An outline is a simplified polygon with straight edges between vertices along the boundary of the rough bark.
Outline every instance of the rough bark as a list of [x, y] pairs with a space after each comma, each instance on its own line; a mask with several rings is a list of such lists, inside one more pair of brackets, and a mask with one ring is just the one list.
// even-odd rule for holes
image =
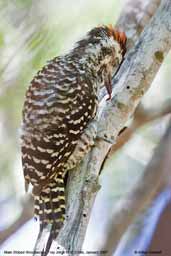
[[[171, 39], [170, 35], [171, 31], [171, 6], [169, 0], [163, 0], [161, 5], [143, 32], [133, 48], [127, 55], [117, 75], [113, 81], [113, 89], [115, 86], [115, 94], [112, 95], [112, 100], [107, 102], [104, 98], [101, 102], [101, 113], [98, 124], [99, 136], [104, 137], [105, 135], [115, 140], [119, 132], [124, 126], [126, 122], [134, 112], [143, 95], [148, 89], [171, 46]], [[63, 228], [60, 233], [58, 241], [65, 248], [72, 251], [81, 249], [84, 238], [93, 203], [99, 187], [97, 180], [103, 161], [111, 146], [103, 140], [97, 140], [95, 146], [82, 162], [79, 167], [70, 174], [68, 188], [67, 217]], [[150, 17], [145, 19], [142, 28], [149, 21]], [[130, 30], [137, 29], [136, 24], [133, 20], [134, 25]], [[132, 1], [130, 4], [134, 5], [136, 1]], [[150, 6], [153, 1], [149, 1]], [[125, 31], [129, 33], [129, 29]], [[123, 24], [122, 28], [125, 30]], [[123, 20], [121, 23], [124, 24]]]

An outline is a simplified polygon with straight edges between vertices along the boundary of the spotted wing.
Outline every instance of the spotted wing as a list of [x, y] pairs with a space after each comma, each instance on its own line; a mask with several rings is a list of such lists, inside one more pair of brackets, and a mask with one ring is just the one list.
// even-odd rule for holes
[[90, 81], [85, 79], [81, 80], [77, 70], [67, 65], [64, 60], [57, 59], [52, 61], [37, 74], [33, 80], [26, 94], [26, 98], [23, 111], [22, 142], [22, 161], [25, 179], [35, 185], [46, 184], [49, 178], [53, 177], [56, 171], [60, 171], [67, 160], [74, 150], [78, 140], [88, 123], [94, 117], [97, 100], [91, 87]]

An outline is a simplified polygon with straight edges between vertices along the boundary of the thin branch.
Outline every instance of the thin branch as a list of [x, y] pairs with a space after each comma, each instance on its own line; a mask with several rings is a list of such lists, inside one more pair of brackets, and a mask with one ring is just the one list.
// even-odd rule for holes
[[[113, 87], [115, 87], [115, 94], [110, 102], [103, 100], [101, 104], [102, 112], [99, 123], [99, 134], [102, 138], [106, 134], [111, 138], [116, 138], [118, 134], [135, 110], [142, 97], [149, 87], [171, 46], [171, 39], [170, 35], [171, 31], [171, 6], [169, 0], [163, 0], [161, 5], [147, 27], [146, 27], [135, 46], [127, 56], [117, 75], [113, 81]], [[94, 200], [97, 193], [98, 187], [97, 181], [99, 172], [103, 161], [110, 148], [109, 144], [102, 140], [99, 140], [91, 151], [77, 169], [70, 174], [70, 180], [68, 188], [68, 214], [69, 218], [66, 219], [63, 229], [61, 230], [58, 242], [66, 248], [72, 250], [81, 249]]]
[[[157, 148], [140, 181], [133, 189], [124, 200], [123, 200], [117, 205], [116, 205], [114, 213], [112, 214], [112, 218], [109, 222], [110, 224], [108, 228], [108, 233], [104, 244], [102, 249], [107, 249], [108, 255], [112, 255], [112, 253], [118, 245], [119, 241], [129, 226], [142, 211], [142, 210], [146, 209], [165, 185], [166, 175], [171, 165], [171, 157], [170, 159], [171, 151], [171, 122], [170, 125]], [[114, 236], [111, 234], [115, 234]]]
[[113, 155], [113, 154], [129, 141], [129, 140], [137, 129], [155, 120], [162, 118], [167, 115], [171, 113], [171, 105], [170, 103], [165, 103], [162, 109], [155, 110], [157, 109], [144, 110], [144, 109], [141, 104], [138, 106], [136, 110], [134, 115], [134, 119], [131, 124], [131, 126], [127, 128], [119, 135], [117, 139], [117, 143], [112, 146], [110, 150], [109, 156]]

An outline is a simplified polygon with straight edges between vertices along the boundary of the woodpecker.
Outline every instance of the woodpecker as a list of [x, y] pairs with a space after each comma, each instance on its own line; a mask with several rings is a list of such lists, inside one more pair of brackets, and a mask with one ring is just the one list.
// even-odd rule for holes
[[105, 86], [110, 100], [112, 91], [112, 78], [122, 61], [126, 50], [126, 37], [124, 32], [118, 31], [110, 25], [96, 27], [91, 30], [79, 41], [75, 45], [69, 52], [64, 55], [56, 57], [51, 60], [36, 74], [27, 90], [22, 114], [23, 118], [22, 123], [21, 146], [22, 158], [22, 163], [26, 187], [31, 183], [33, 187], [34, 206], [35, 216], [39, 218], [40, 224], [40, 233], [50, 224], [51, 228], [50, 233], [46, 247], [46, 255], [48, 252], [52, 242], [57, 236], [63, 224], [65, 216], [65, 190], [64, 179], [67, 171], [77, 165], [77, 154], [84, 156], [88, 151], [94, 142], [89, 140], [90, 136], [94, 132], [93, 138], [97, 137], [92, 125], [98, 109], [98, 95], [101, 88]]

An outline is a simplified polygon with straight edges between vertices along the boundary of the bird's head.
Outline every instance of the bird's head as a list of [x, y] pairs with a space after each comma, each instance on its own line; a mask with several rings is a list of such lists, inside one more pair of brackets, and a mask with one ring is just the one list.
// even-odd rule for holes
[[97, 32], [99, 29], [99, 35], [101, 35], [101, 38], [99, 42], [101, 46], [101, 54], [102, 58], [100, 62], [99, 63], [99, 76], [101, 73], [102, 77], [102, 86], [105, 86], [107, 90], [109, 96], [108, 99], [111, 99], [112, 89], [112, 78], [119, 68], [124, 56], [126, 52], [126, 41], [127, 39], [125, 33], [117, 30], [111, 25], [107, 25], [109, 26], [103, 26], [96, 28]]
[[109, 37], [111, 37], [116, 41], [118, 42], [121, 48], [122, 56], [124, 56], [126, 52], [126, 44], [127, 38], [125, 33], [115, 29], [111, 24], [105, 27], [105, 28]]
[[112, 88], [112, 78], [115, 73], [118, 69], [123, 59], [124, 55], [126, 51], [126, 37], [125, 33], [117, 30], [111, 25], [106, 26], [102, 25], [104, 26], [99, 26], [94, 28], [88, 32], [86, 36], [81, 40], [77, 42], [73, 51], [73, 55], [77, 58], [80, 64], [84, 66], [87, 66], [90, 71], [94, 73], [97, 77], [99, 81], [98, 88], [105, 86], [109, 95], [109, 99], [111, 98]]
[[123, 32], [117, 30], [111, 25], [107, 25], [109, 26], [104, 26], [103, 28], [106, 32], [107, 36], [111, 42], [108, 47], [111, 51], [111, 53], [110, 57], [106, 56], [107, 60], [108, 58], [108, 63], [106, 66], [106, 72], [104, 75], [104, 84], [107, 90], [108, 94], [109, 95], [108, 100], [111, 99], [112, 89], [112, 78], [119, 68], [124, 56], [126, 52], [126, 40], [127, 42], [126, 34]]
[[101, 79], [101, 84], [100, 82], [99, 87], [105, 86], [107, 90], [109, 96], [109, 100], [111, 98], [112, 90], [112, 78], [118, 69], [122, 61], [126, 51], [126, 41], [127, 39], [125, 33], [117, 30], [111, 25], [107, 25], [109, 26], [99, 26], [92, 29], [87, 35], [87, 52], [89, 52], [92, 57], [92, 62], [93, 60], [96, 64], [96, 68], [98, 77]]

